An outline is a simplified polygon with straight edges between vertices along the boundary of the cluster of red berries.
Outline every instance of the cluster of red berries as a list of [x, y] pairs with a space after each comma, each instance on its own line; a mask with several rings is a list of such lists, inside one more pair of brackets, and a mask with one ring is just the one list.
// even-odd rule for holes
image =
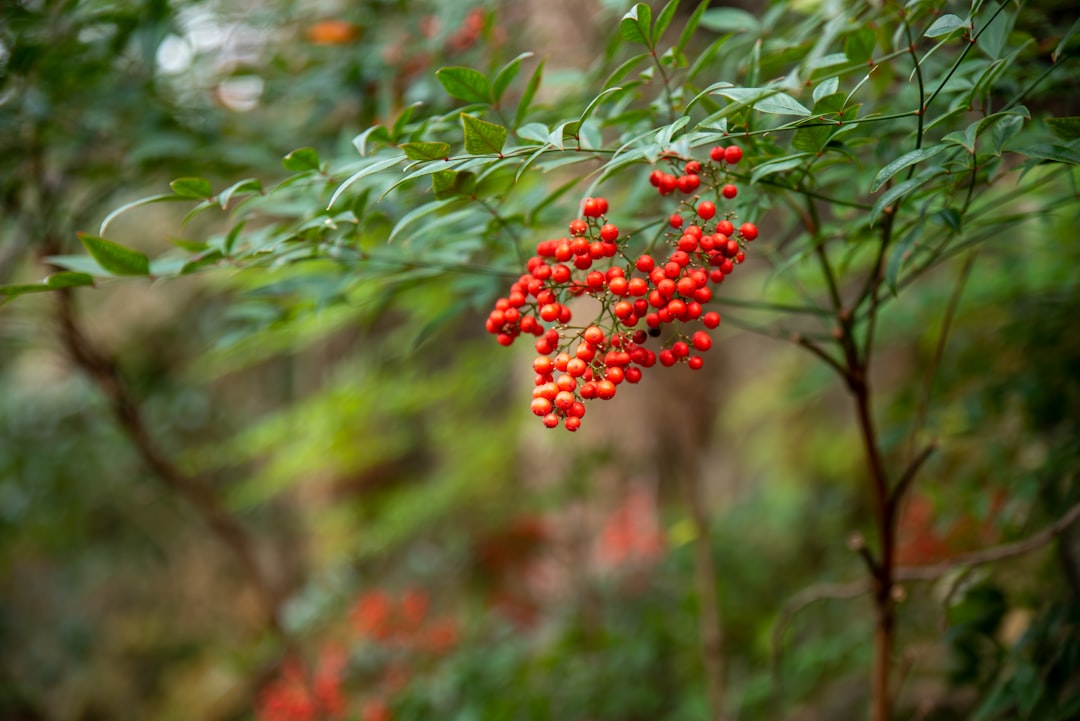
[[[713, 190], [718, 198], [733, 199], [739, 190], [727, 180], [726, 167], [740, 162], [742, 149], [733, 146], [713, 148], [705, 165], [695, 160], [685, 161], [677, 175], [654, 169], [648, 179], [664, 197], [677, 190], [690, 197], [680, 200], [680, 209], [668, 218], [672, 231], [664, 235], [666, 258], [647, 248], [640, 254], [628, 253], [632, 239], [607, 220], [608, 202], [602, 198], [585, 198], [580, 219], [571, 220], [568, 237], [540, 242], [523, 275], [510, 288], [508, 295], [498, 299], [486, 322], [486, 329], [507, 347], [523, 334], [535, 336], [536, 358], [532, 365], [536, 375], [531, 409], [550, 429], [562, 423], [570, 432], [578, 429], [585, 412], [584, 400], [613, 398], [622, 382], [638, 383], [644, 370], [657, 364], [668, 367], [680, 362], [697, 371], [705, 363], [701, 355], [713, 346], [708, 331], [720, 325], [720, 314], [702, 307], [712, 299], [711, 284], [718, 284], [744, 260], [746, 244], [759, 236], [756, 225], [744, 222], [736, 229], [732, 212], [719, 217], [716, 203], [702, 199], [698, 189]], [[571, 300], [583, 295], [591, 295], [602, 304], [598, 317], [585, 326], [572, 325]], [[658, 353], [644, 346], [651, 338], [666, 336]], [[704, 327], [694, 331], [691, 322]], [[673, 166], [679, 160], [669, 155]], [[673, 329], [665, 336], [663, 327]]]

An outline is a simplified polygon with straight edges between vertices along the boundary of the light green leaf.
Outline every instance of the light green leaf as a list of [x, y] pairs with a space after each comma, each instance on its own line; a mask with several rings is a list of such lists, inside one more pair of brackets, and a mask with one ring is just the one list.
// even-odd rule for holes
[[492, 87], [493, 99], [496, 105], [500, 102], [503, 95], [507, 89], [519, 72], [522, 61], [533, 56], [533, 52], [524, 52], [519, 55], [500, 69], [495, 78]]
[[205, 200], [213, 196], [212, 186], [207, 180], [200, 178], [180, 178], [170, 182], [170, 187], [176, 195], [186, 199], [196, 199]]
[[352, 185], [363, 178], [386, 170], [398, 165], [406, 158], [402, 155], [376, 161], [362, 168], [347, 179], [336, 189], [327, 206], [328, 209], [332, 208], [337, 199]]
[[318, 171], [320, 168], [320, 160], [317, 152], [314, 148], [304, 147], [292, 151], [284, 157], [282, 163], [285, 169], [294, 172], [298, 172], [310, 170]]
[[452, 97], [472, 103], [493, 104], [494, 100], [488, 79], [481, 73], [474, 69], [466, 67], [443, 67], [436, 72], [437, 78], [444, 88]]
[[968, 27], [968, 22], [953, 14], [943, 14], [923, 33], [925, 37], [935, 38], [947, 35], [959, 29]]
[[89, 253], [104, 270], [115, 275], [149, 275], [149, 260], [144, 254], [100, 237], [79, 233], [78, 237]]
[[405, 129], [416, 109], [422, 105], [422, 102], [418, 101], [407, 106], [400, 111], [389, 133], [389, 138], [388, 142], [397, 143], [404, 135]]
[[720, 90], [716, 93], [744, 105], [749, 105], [758, 111], [782, 115], [810, 116], [812, 113], [791, 96], [776, 89], [762, 88], [726, 88]]
[[401, 145], [400, 148], [410, 160], [425, 161], [429, 161], [442, 160], [448, 157], [451, 147], [448, 143], [442, 142], [409, 142]]
[[877, 43], [877, 36], [873, 29], [866, 27], [861, 27], [846, 36], [844, 44], [844, 53], [851, 62], [858, 63], [865, 63], [871, 60]]
[[707, 29], [723, 34], [741, 32], [749, 32], [756, 33], [760, 32], [761, 26], [755, 16], [741, 9], [730, 7], [722, 7], [708, 10], [701, 16], [700, 24]]
[[837, 93], [839, 85], [839, 81], [837, 77], [833, 76], [819, 83], [813, 90], [813, 101], [816, 103], [823, 98]]
[[229, 202], [234, 195], [238, 193], [262, 192], [262, 183], [257, 179], [246, 179], [237, 182], [222, 191], [218, 195], [218, 203], [222, 209], [227, 208]]
[[644, 3], [637, 3], [625, 14], [620, 22], [620, 33], [625, 40], [643, 44], [651, 47], [650, 42], [651, 10], [650, 6]]
[[386, 128], [380, 125], [373, 125], [353, 138], [352, 143], [362, 157], [367, 155], [367, 146], [369, 139], [376, 140], [386, 143], [392, 142], [392, 138], [389, 132]]
[[534, 141], [540, 143], [546, 143], [548, 137], [551, 131], [543, 123], [529, 123], [518, 128], [516, 134], [520, 139]]
[[503, 126], [483, 120], [465, 113], [460, 114], [464, 132], [465, 151], [474, 155], [495, 154], [501, 157], [508, 131]]
[[109, 224], [117, 217], [123, 213], [134, 208], [155, 203], [164, 202], [187, 202], [190, 198], [169, 193], [171, 194], [161, 194], [147, 197], [136, 200], [123, 205], [109, 213], [104, 219], [99, 229], [99, 235], [103, 235]]
[[446, 199], [438, 200], [418, 206], [401, 218], [397, 223], [391, 232], [387, 240], [388, 244], [393, 242], [406, 228], [420, 218], [439, 211], [451, 204], [457, 202], [457, 198], [448, 198]]
[[90, 274], [79, 272], [63, 271], [51, 274], [45, 278], [44, 282], [49, 288], [56, 289], [60, 289], [94, 285], [94, 280]]
[[936, 156], [948, 148], [944, 145], [936, 145], [929, 148], [918, 149], [909, 152], [892, 161], [880, 170], [871, 184], [871, 192], [875, 192], [897, 173], [904, 169]]

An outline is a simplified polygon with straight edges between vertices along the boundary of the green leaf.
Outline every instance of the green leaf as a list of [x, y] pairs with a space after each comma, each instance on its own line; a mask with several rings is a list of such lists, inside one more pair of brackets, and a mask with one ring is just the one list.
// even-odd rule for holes
[[527, 115], [528, 111], [541, 83], [545, 61], [543, 59], [534, 71], [529, 80], [519, 102], [515, 114], [514, 127], [520, 127]]
[[651, 12], [650, 6], [644, 3], [637, 3], [625, 14], [620, 22], [620, 33], [625, 40], [643, 44], [651, 47], [650, 40]]
[[748, 105], [761, 112], [783, 115], [810, 116], [812, 113], [791, 96], [776, 89], [762, 88], [724, 88], [714, 93], [728, 98], [741, 104]]
[[109, 213], [104, 219], [99, 229], [99, 235], [104, 235], [106, 229], [111, 222], [117, 217], [123, 213], [134, 208], [155, 203], [164, 202], [187, 202], [189, 198], [169, 193], [171, 194], [161, 194], [147, 197], [136, 200], [123, 205]]
[[941, 169], [933, 167], [924, 171], [915, 177], [900, 183], [892, 187], [880, 196], [871, 209], [869, 216], [869, 224], [873, 226], [882, 213], [888, 207], [908, 193], [930, 181]]
[[104, 270], [115, 275], [149, 275], [149, 260], [144, 254], [100, 237], [79, 233], [78, 237], [89, 253]]
[[336, 189], [327, 206], [328, 209], [332, 208], [334, 204], [337, 200], [351, 185], [365, 177], [384, 171], [398, 165], [405, 159], [404, 155], [383, 159], [373, 162], [359, 170], [347, 179]]
[[226, 255], [231, 255], [237, 239], [242, 231], [247, 221], [241, 221], [232, 227], [226, 235], [223, 241], [223, 250]]
[[650, 52], [644, 52], [631, 57], [618, 66], [608, 77], [604, 82], [603, 87], [605, 90], [613, 87], [623, 80], [630, 70], [631, 70], [644, 60], [650, 57]]
[[524, 52], [519, 55], [500, 69], [495, 78], [492, 88], [493, 98], [496, 105], [500, 102], [503, 95], [507, 89], [519, 72], [522, 61], [533, 56], [533, 52]]
[[752, 185], [762, 178], [777, 173], [788, 171], [802, 166], [806, 158], [812, 157], [813, 153], [798, 153], [798, 154], [787, 156], [773, 160], [757, 165], [752, 172], [750, 181]]
[[480, 72], [471, 67], [443, 67], [436, 72], [437, 78], [448, 94], [457, 99], [472, 103], [493, 104], [492, 91], [488, 79]]
[[94, 278], [89, 274], [81, 272], [63, 271], [49, 275], [41, 283], [27, 284], [0, 285], [0, 295], [12, 297], [29, 293], [45, 292], [62, 289], [94, 285]]
[[178, 273], [180, 275], [186, 275], [194, 272], [204, 267], [215, 264], [225, 256], [220, 250], [212, 249], [195, 257], [183, 264]]
[[284, 157], [282, 163], [285, 169], [294, 172], [298, 172], [310, 170], [318, 171], [320, 168], [320, 160], [316, 150], [309, 147], [302, 147], [294, 150]]
[[1066, 33], [1051, 55], [1052, 62], [1057, 63], [1067, 45], [1072, 38], [1080, 29], [1080, 18], [1078, 18]]
[[198, 199], [203, 200], [213, 197], [212, 185], [207, 180], [200, 178], [180, 178], [170, 182], [170, 187], [176, 195], [186, 199]]
[[518, 128], [516, 134], [519, 138], [540, 143], [546, 143], [548, 137], [551, 131], [547, 126], [541, 123], [529, 123]]
[[507, 135], [507, 130], [500, 125], [486, 121], [462, 112], [460, 116], [463, 125], [465, 146], [466, 152], [474, 155], [495, 154], [501, 156]]
[[846, 36], [844, 44], [844, 53], [851, 62], [858, 63], [865, 63], [871, 60], [877, 43], [877, 37], [873, 28], [861, 27]]
[[679, 5], [679, 0], [669, 0], [657, 17], [655, 24], [652, 30], [651, 44], [655, 47], [672, 21]]
[[389, 133], [389, 138], [388, 142], [396, 143], [404, 136], [405, 129], [416, 109], [422, 105], [422, 102], [418, 101], [407, 106], [400, 111]]
[[681, 55], [685, 50], [696, 31], [704, 14], [709, 6], [711, 0], [702, 0], [692, 14], [685, 25], [675, 49], [676, 53]]
[[793, 149], [821, 155], [827, 146], [829, 141], [836, 129], [835, 126], [817, 124], [803, 128], [799, 128], [795, 133], [792, 139], [791, 145]]
[[[584, 123], [601, 103], [605, 98], [614, 93], [622, 90], [622, 87], [612, 87], [604, 90], [590, 102], [582, 113], [578, 120], [579, 123]], [[577, 134], [575, 130], [572, 134]]]
[[234, 195], [238, 193], [256, 193], [262, 191], [262, 185], [260, 181], [256, 179], [246, 179], [237, 182], [222, 191], [218, 195], [218, 202], [221, 208], [225, 209]]
[[1040, 144], [1023, 148], [1014, 149], [1013, 152], [1036, 159], [1076, 165], [1080, 165], [1080, 153], [1073, 145], [1050, 144]]
[[434, 195], [439, 200], [461, 196], [471, 196], [475, 187], [475, 175], [468, 171], [460, 171], [446, 170], [435, 173], [431, 176]]
[[1074, 140], [1080, 138], [1080, 116], [1071, 116], [1069, 117], [1048, 117], [1044, 120], [1052, 133], [1061, 140], [1068, 141]]
[[393, 242], [407, 227], [418, 219], [441, 210], [452, 203], [458, 202], [457, 198], [451, 198], [443, 199], [421, 205], [415, 208], [400, 219], [391, 232], [387, 240], [388, 244]]
[[761, 26], [755, 16], [741, 9], [729, 7], [711, 9], [704, 13], [700, 22], [705, 28], [719, 33], [751, 32], [756, 34], [760, 32]]
[[942, 139], [942, 143], [947, 143], [959, 146], [967, 150], [969, 154], [975, 154], [975, 149], [976, 135], [978, 128], [978, 122], [970, 124], [964, 131], [956, 131], [946, 134]]
[[[815, 104], [823, 98], [837, 93], [839, 85], [839, 81], [837, 77], [833, 76], [819, 83], [813, 90], [813, 100]], [[815, 105], [815, 113], [817, 113], [817, 109]]]
[[394, 140], [386, 128], [380, 125], [373, 125], [353, 138], [352, 143], [362, 157], [367, 155], [367, 146], [369, 139], [378, 140], [385, 143], [390, 143]]
[[936, 38], [947, 35], [959, 29], [968, 27], [968, 22], [953, 14], [943, 14], [924, 32], [924, 37]]
[[429, 161], [442, 160], [448, 157], [450, 153], [451, 147], [448, 143], [442, 142], [409, 142], [401, 145], [400, 148], [410, 160], [423, 161]]
[[919, 149], [908, 152], [891, 162], [881, 169], [875, 177], [871, 185], [871, 192], [875, 192], [899, 171], [936, 156], [948, 148], [944, 145], [936, 145], [929, 148]]

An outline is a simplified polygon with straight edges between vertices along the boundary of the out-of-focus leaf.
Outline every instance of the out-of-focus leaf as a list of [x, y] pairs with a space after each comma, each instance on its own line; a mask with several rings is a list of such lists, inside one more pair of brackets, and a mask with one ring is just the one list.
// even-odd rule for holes
[[144, 254], [103, 238], [80, 233], [78, 237], [89, 253], [104, 270], [115, 275], [149, 275], [149, 260]]

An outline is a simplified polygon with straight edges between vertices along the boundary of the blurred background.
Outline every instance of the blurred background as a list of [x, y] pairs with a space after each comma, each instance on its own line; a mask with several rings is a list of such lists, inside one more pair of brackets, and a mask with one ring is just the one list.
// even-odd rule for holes
[[[0, 716], [19, 721], [403, 719], [703, 719], [711, 703], [703, 641], [722, 624], [726, 708], [734, 719], [856, 719], [866, 706], [872, 610], [866, 599], [799, 593], [860, 578], [862, 567], [846, 543], [853, 532], [869, 534], [860, 445], [844, 390], [828, 369], [795, 346], [730, 327], [719, 336], [704, 374], [678, 369], [593, 410], [580, 434], [545, 431], [527, 411], [529, 349], [500, 350], [482, 321], [506, 278], [399, 274], [342, 295], [338, 276], [321, 266], [297, 265], [246, 273], [194, 275], [167, 283], [119, 282], [88, 292], [28, 295], [0, 307]], [[441, 111], [454, 107], [433, 74], [442, 65], [496, 68], [527, 49], [546, 59], [543, 101], [578, 102], [587, 78], [604, 77], [615, 60], [604, 53], [625, 2], [305, 2], [44, 0], [0, 3], [0, 283], [29, 282], [47, 272], [47, 257], [81, 253], [76, 231], [94, 232], [108, 211], [189, 174], [225, 181], [281, 176], [281, 157], [302, 145], [330, 158], [352, 154], [351, 138], [416, 102]], [[1079, 276], [1074, 207], [1019, 229], [985, 251], [970, 271], [926, 425], [942, 441], [901, 520], [900, 563], [914, 567], [1033, 534], [1077, 502], [1080, 402]], [[1058, 544], [941, 582], [911, 584], [901, 609], [902, 718], [1052, 718], [1042, 711], [1078, 712], [1080, 548], [1075, 530], [1064, 532]], [[888, 307], [877, 381], [883, 444], [902, 449], [913, 412], [958, 269], [947, 267]], [[163, 203], [118, 218], [109, 237], [153, 255], [185, 242], [181, 211]], [[750, 264], [733, 282], [749, 297], [765, 284], [770, 268]], [[1033, 26], [1055, 19], [1050, 6], [1026, 19]], [[704, 24], [702, 46], [720, 34]], [[568, 220], [553, 212], [552, 233]]]

